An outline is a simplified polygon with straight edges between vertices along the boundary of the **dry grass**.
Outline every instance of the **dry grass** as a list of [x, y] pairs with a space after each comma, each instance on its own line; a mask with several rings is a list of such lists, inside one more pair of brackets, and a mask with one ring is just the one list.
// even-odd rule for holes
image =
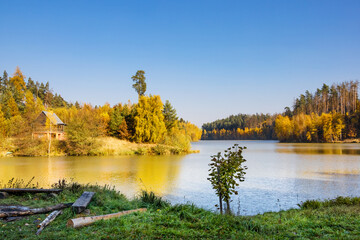
[[15, 147], [14, 146], [14, 139], [12, 138], [1, 138], [0, 141], [0, 157], [4, 157], [6, 156], [8, 152], [12, 152]]
[[99, 147], [99, 152], [103, 155], [119, 156], [120, 155], [129, 155], [138, 154], [139, 151], [149, 152], [152, 147], [156, 146], [156, 144], [141, 144], [130, 142], [125, 140], [121, 140], [116, 138], [110, 137], [103, 137], [98, 139], [99, 143], [100, 143], [101, 147]]
[[[184, 149], [178, 147], [162, 144], [158, 144], [136, 143], [111, 137], [102, 137], [96, 138], [97, 144], [92, 150], [90, 155], [105, 156], [139, 155], [161, 155], [180, 154], [195, 153], [200, 151], [195, 151]], [[29, 146], [19, 149], [14, 146], [14, 139], [9, 138], [2, 141], [0, 141], [0, 157], [5, 157], [8, 152], [14, 152], [14, 156], [47, 156], [47, 144], [48, 143], [44, 142], [42, 148], [38, 143], [33, 145], [31, 149]], [[54, 144], [52, 144], [51, 156], [62, 156], [66, 155], [61, 141], [54, 141]]]

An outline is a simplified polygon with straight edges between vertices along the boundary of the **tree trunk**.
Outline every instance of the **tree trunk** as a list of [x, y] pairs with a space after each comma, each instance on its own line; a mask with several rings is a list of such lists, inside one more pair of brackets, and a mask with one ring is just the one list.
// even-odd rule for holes
[[[221, 189], [219, 192], [219, 206], [221, 215], [223, 214], [223, 210], [222, 199]], [[217, 167], [218, 178], [218, 182], [220, 185], [220, 172], [219, 167]]]
[[56, 210], [60, 210], [71, 206], [74, 203], [69, 203], [65, 204], [57, 204], [57, 205], [40, 208], [28, 209], [29, 210], [11, 211], [0, 211], [0, 218], [12, 217], [30, 215], [37, 214], [41, 214], [49, 212]]
[[53, 221], [58, 215], [62, 214], [62, 210], [56, 210], [54, 211], [46, 217], [44, 221], [40, 223], [37, 227], [38, 227], [38, 232], [37, 230], [36, 235], [39, 235], [43, 229]]
[[0, 189], [0, 192], [13, 193], [47, 193], [59, 193], [63, 191], [62, 189], [42, 189], [24, 188], [3, 188], [5, 189]]
[[226, 204], [227, 206], [226, 210], [226, 214], [230, 214], [229, 215], [231, 214], [230, 204], [230, 200], [228, 200], [230, 199], [226, 200]]
[[73, 219], [68, 220], [67, 225], [69, 227], [76, 228], [89, 225], [95, 222], [100, 220], [104, 220], [118, 217], [129, 214], [135, 212], [143, 212], [147, 210], [146, 208], [142, 208], [138, 209], [125, 211], [120, 212], [111, 214], [96, 216], [88, 217], [84, 217]]
[[27, 211], [31, 209], [29, 207], [19, 206], [0, 206], [0, 212], [6, 212], [21, 211]]

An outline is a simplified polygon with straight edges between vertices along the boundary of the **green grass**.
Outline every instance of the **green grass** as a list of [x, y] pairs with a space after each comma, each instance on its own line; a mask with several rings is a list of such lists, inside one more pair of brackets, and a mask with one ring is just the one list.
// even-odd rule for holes
[[77, 216], [69, 209], [65, 209], [63, 214], [43, 230], [40, 236], [35, 235], [37, 223], [45, 218], [46, 214], [34, 215], [18, 221], [7, 223], [0, 221], [0, 239], [133, 239], [360, 239], [360, 198], [339, 198], [322, 202], [316, 201], [308, 201], [302, 204], [301, 208], [278, 212], [271, 212], [253, 216], [223, 216], [197, 207], [193, 205], [172, 205], [152, 193], [141, 192], [138, 198], [129, 200], [123, 195], [108, 186], [103, 187], [99, 186], [84, 185], [60, 181], [53, 187], [59, 187], [65, 190], [56, 197], [51, 197], [45, 194], [27, 194], [11, 197], [0, 201], [0, 205], [8, 204], [13, 205], [18, 204], [35, 207], [57, 204], [61, 202], [73, 202], [80, 196], [83, 191], [94, 191], [96, 194], [89, 206], [92, 215], [100, 215], [144, 207], [149, 209], [144, 213], [135, 213], [115, 219], [97, 222], [89, 226], [78, 229], [66, 228], [66, 221]]

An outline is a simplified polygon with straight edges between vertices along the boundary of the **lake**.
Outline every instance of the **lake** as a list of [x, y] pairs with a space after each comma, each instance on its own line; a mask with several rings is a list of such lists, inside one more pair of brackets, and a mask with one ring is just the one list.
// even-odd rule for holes
[[101, 185], [110, 184], [129, 197], [134, 197], [142, 189], [151, 190], [164, 197], [173, 203], [193, 203], [206, 209], [215, 210], [214, 206], [218, 200], [207, 179], [210, 160], [210, 156], [222, 151], [236, 143], [247, 148], [243, 154], [247, 161], [245, 165], [248, 166], [245, 182], [240, 183], [239, 190], [239, 195], [232, 198], [233, 212], [245, 215], [253, 215], [269, 211], [276, 211], [283, 209], [296, 208], [298, 203], [308, 199], [326, 199], [338, 196], [360, 196], [360, 144], [288, 144], [275, 141], [201, 141], [192, 144], [193, 149], [198, 149], [201, 153], [177, 156], [131, 156], [109, 157], [38, 157], [34, 158], [18, 157], [0, 158], [0, 183], [5, 183], [13, 177], [28, 181], [35, 175], [34, 182], [38, 182], [42, 187], [48, 187], [53, 183], [62, 178], [73, 179], [81, 183], [96, 183]]

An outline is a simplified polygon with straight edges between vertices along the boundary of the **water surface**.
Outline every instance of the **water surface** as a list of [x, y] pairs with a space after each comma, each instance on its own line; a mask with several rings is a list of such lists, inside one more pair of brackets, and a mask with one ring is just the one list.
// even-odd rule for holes
[[360, 194], [360, 144], [284, 144], [273, 141], [201, 141], [193, 144], [193, 149], [199, 149], [200, 153], [181, 156], [132, 156], [110, 157], [54, 157], [20, 158], [14, 157], [0, 158], [0, 182], [4, 183], [13, 177], [28, 180], [35, 176], [35, 182], [39, 182], [41, 186], [48, 187], [52, 183], [62, 178], [73, 179], [81, 183], [96, 183], [102, 185], [112, 185], [129, 197], [133, 197], [142, 189], [151, 190], [165, 197], [173, 203], [183, 203], [190, 202], [202, 207], [213, 210], [218, 200], [207, 179], [209, 166], [210, 156], [231, 146], [235, 143], [248, 147], [244, 152], [248, 168], [245, 182], [240, 183], [238, 196], [233, 196], [233, 212], [248, 215], [297, 207], [298, 203], [307, 199], [322, 199], [333, 198], [337, 196], [355, 196]]

